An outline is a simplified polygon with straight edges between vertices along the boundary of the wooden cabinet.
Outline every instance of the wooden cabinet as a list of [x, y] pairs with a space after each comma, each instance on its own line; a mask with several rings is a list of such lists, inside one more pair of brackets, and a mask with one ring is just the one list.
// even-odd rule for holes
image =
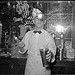
[[26, 60], [26, 58], [14, 58], [6, 57], [8, 58], [4, 57], [0, 57], [0, 74], [24, 74], [25, 70]]

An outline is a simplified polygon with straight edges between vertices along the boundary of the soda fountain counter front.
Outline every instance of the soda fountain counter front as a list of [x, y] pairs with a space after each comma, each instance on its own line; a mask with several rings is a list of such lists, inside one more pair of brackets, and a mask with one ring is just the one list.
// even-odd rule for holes
[[[24, 74], [26, 64], [27, 58], [27, 54], [25, 53], [24, 55], [20, 55], [17, 53], [15, 53], [15, 56], [11, 56], [11, 55], [7, 53], [7, 54], [0, 55], [0, 74]], [[75, 59], [73, 58], [64, 58], [61, 60], [60, 61], [59, 56], [56, 56], [56, 59], [54, 63], [50, 63], [50, 67], [52, 71], [52, 74], [75, 74]]]

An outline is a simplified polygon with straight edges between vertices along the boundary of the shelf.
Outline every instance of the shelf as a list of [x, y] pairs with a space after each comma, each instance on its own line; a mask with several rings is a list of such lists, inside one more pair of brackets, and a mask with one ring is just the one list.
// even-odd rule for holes
[[64, 59], [60, 61], [61, 60], [56, 60], [56, 62], [60, 62], [69, 61], [74, 61], [75, 63], [75, 58], [67, 58], [65, 59]]
[[60, 16], [65, 15], [74, 15], [71, 13], [57, 13], [53, 14], [44, 14], [48, 16], [49, 15], [56, 15]]
[[62, 59], [64, 60], [59, 61], [61, 60], [57, 60], [53, 63], [53, 67], [63, 67], [67, 68], [70, 67], [75, 68], [75, 59]]
[[[72, 38], [64, 38], [64, 40], [68, 39], [67, 40], [71, 39], [72, 41]], [[61, 38], [56, 38], [56, 40], [59, 40]]]

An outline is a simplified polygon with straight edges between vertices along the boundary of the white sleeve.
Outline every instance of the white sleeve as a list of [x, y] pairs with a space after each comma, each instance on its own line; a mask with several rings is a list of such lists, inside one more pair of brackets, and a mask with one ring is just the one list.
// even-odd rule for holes
[[29, 34], [30, 36], [30, 32], [31, 31], [27, 32], [20, 43], [23, 43], [25, 45], [24, 48], [26, 51], [28, 49], [29, 43], [29, 36], [30, 38]]
[[47, 44], [48, 48], [53, 54], [53, 58], [51, 62], [54, 62], [55, 60], [56, 51], [56, 47], [55, 42], [52, 36], [50, 35], [48, 35], [47, 40]]

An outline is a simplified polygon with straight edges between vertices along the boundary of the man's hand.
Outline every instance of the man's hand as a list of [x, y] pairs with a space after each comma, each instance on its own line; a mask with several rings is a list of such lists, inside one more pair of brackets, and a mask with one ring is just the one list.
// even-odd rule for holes
[[20, 42], [19, 45], [18, 44], [20, 51], [19, 49], [19, 53], [24, 54], [25, 53], [24, 46], [25, 48], [25, 44], [22, 42]]
[[49, 49], [46, 54], [46, 58], [49, 63], [51, 61], [53, 57], [53, 54]]
[[26, 45], [22, 42], [21, 42], [17, 45], [20, 47], [24, 47]]

